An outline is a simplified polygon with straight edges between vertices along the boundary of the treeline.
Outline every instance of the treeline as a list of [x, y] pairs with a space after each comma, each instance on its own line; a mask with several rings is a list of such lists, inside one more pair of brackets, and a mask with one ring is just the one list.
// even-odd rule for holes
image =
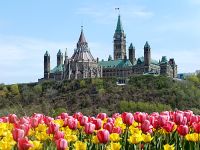
[[87, 115], [97, 114], [99, 112], [104, 112], [111, 114], [115, 112], [132, 111], [132, 112], [139, 111], [151, 112], [158, 111], [180, 109], [182, 110], [187, 109], [192, 109], [195, 113], [200, 114], [200, 76], [192, 76], [183, 81], [176, 80], [163, 76], [151, 76], [149, 75], [145, 76], [141, 75], [131, 77], [127, 80], [127, 84], [123, 86], [119, 86], [116, 84], [117, 78], [101, 78], [78, 80], [68, 80], [60, 82], [56, 81], [45, 81], [41, 83], [7, 85], [1, 84], [0, 87], [0, 116], [11, 113], [15, 113], [19, 115], [30, 115], [33, 113], [43, 113], [47, 115], [55, 116], [59, 113], [65, 111], [69, 113], [80, 111]]

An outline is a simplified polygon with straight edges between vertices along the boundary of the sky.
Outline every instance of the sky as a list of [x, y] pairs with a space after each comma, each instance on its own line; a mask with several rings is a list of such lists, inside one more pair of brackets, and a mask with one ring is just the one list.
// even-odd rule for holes
[[100, 0], [20, 0], [2, 0], [0, 3], [0, 83], [10, 84], [15, 83], [20, 83], [37, 82], [38, 79], [43, 77], [43, 59], [45, 51], [48, 50], [51, 57], [51, 69], [56, 66], [56, 54], [60, 48], [64, 54], [66, 48], [70, 58], [73, 53], [81, 31], [81, 26], [83, 26], [84, 33], [90, 49], [94, 57], [107, 60], [109, 54], [113, 55], [113, 37], [117, 22], [117, 17], [119, 13], [115, 8], [120, 8], [120, 12], [123, 28], [126, 34], [127, 49], [132, 42], [136, 49], [136, 58], [143, 56], [143, 48], [146, 41], [148, 41], [151, 47], [151, 54], [153, 59], [159, 60], [163, 56], [167, 56], [167, 58], [174, 58], [178, 66], [178, 72], [193, 72], [200, 68], [200, 0]]

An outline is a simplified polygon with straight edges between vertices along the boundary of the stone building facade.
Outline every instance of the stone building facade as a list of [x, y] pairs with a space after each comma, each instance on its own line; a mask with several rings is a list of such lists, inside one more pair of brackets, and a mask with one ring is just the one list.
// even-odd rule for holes
[[177, 77], [177, 66], [175, 62], [174, 58], [170, 58], [168, 61], [166, 56], [162, 56], [161, 60], [158, 61], [151, 58], [151, 48], [148, 42], [145, 43], [144, 48], [144, 56], [140, 57], [136, 59], [135, 51], [136, 50], [132, 43], [130, 45], [128, 49], [128, 58], [126, 51], [126, 37], [125, 33], [123, 29], [120, 14], [117, 21], [117, 26], [113, 38], [113, 58], [109, 55], [108, 61], [99, 61], [99, 59], [94, 59], [91, 53], [87, 43], [82, 29], [76, 48], [71, 58], [67, 54], [67, 49], [65, 55], [59, 50], [57, 54], [57, 66], [50, 70], [50, 56], [47, 50], [44, 56], [44, 78], [39, 80], [46, 80], [50, 79], [55, 80], [64, 80], [88, 78], [109, 77], [116, 77], [120, 79], [126, 78], [135, 74], [148, 74], [163, 75], [175, 78]]

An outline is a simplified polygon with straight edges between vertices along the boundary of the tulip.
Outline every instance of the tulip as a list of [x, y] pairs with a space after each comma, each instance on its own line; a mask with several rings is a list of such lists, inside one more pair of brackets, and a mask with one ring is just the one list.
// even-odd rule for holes
[[174, 128], [175, 123], [171, 121], [167, 121], [166, 123], [162, 128], [166, 130], [164, 131], [171, 132], [172, 132]]
[[178, 125], [186, 125], [187, 121], [187, 119], [188, 118], [184, 117], [184, 113], [181, 111], [177, 111], [176, 113], [175, 111], [174, 118], [174, 122]]
[[165, 115], [160, 115], [158, 118], [158, 122], [160, 127], [162, 127], [167, 123], [165, 122], [169, 121], [169, 116]]
[[16, 128], [14, 128], [12, 132], [13, 138], [16, 142], [17, 141], [25, 136], [24, 130]]
[[68, 119], [68, 127], [73, 130], [76, 130], [78, 126], [78, 120], [73, 118], [74, 119], [70, 118], [72, 119]]
[[152, 133], [153, 126], [151, 125], [149, 120], [145, 120], [142, 124], [141, 127], [141, 131], [142, 129], [143, 133]]
[[47, 130], [48, 135], [49, 134], [53, 134], [59, 130], [59, 126], [58, 125], [51, 122], [50, 122], [49, 126]]
[[199, 117], [195, 115], [192, 115], [190, 118], [189, 126], [190, 125], [191, 125], [196, 122], [199, 122]]
[[58, 132], [55, 132], [54, 137], [54, 141], [55, 141], [61, 138], [64, 138], [64, 133], [60, 131], [56, 131]]
[[99, 113], [96, 118], [98, 118], [102, 120], [105, 120], [103, 119], [107, 118], [107, 114], [105, 113]]
[[33, 147], [33, 146], [30, 142], [29, 144], [28, 138], [22, 138], [18, 140], [18, 142], [17, 146], [19, 150], [27, 150], [31, 147]]
[[125, 112], [123, 114], [122, 112], [121, 118], [122, 116], [123, 123], [127, 125], [132, 125], [133, 121], [134, 123], [134, 118], [132, 114], [133, 113], [129, 113]]
[[189, 127], [186, 125], [180, 125], [177, 129], [178, 133], [182, 136], [184, 136], [189, 133]]
[[196, 123], [196, 122], [192, 124], [192, 126], [195, 132], [199, 134], [200, 132], [200, 122]]
[[16, 123], [18, 119], [16, 115], [14, 114], [9, 114], [8, 119], [10, 123]]
[[86, 123], [84, 127], [84, 132], [87, 134], [92, 134], [93, 133], [95, 129], [95, 125], [92, 123]]
[[122, 133], [122, 129], [119, 127], [113, 127], [112, 133], [116, 133], [121, 134]]
[[31, 118], [30, 123], [33, 128], [36, 128], [38, 126], [39, 122], [39, 118], [33, 117], [35, 118]]
[[134, 117], [135, 121], [138, 121], [136, 122], [141, 123], [145, 121], [147, 117], [147, 114], [145, 113], [140, 112], [136, 112], [135, 114], [134, 112]]
[[97, 133], [97, 137], [100, 143], [104, 143], [104, 144], [108, 142], [109, 141], [109, 137], [110, 135], [108, 130], [102, 129], [104, 130], [99, 130]]
[[63, 119], [64, 119], [68, 117], [68, 113], [61, 113], [60, 115], [62, 120]]
[[91, 122], [94, 124], [95, 124], [95, 130], [97, 130], [101, 129], [102, 124], [102, 120], [100, 119], [95, 119]]
[[19, 124], [15, 124], [15, 128], [18, 128], [24, 130], [24, 132], [25, 136], [29, 134], [28, 133], [30, 129], [30, 124], [25, 123], [23, 124], [17, 123]]
[[111, 133], [112, 133], [113, 128], [114, 124], [112, 123], [104, 123], [103, 128], [104, 129], [108, 130], [110, 134]]
[[60, 138], [60, 139], [56, 141], [56, 144], [57, 150], [66, 150], [68, 146], [68, 144], [66, 140], [62, 138]]
[[76, 112], [73, 116], [73, 118], [78, 119], [78, 118], [83, 116], [84, 115], [80, 112]]
[[81, 126], [84, 126], [88, 121], [88, 117], [86, 116], [82, 116], [81, 118], [80, 116], [79, 122]]

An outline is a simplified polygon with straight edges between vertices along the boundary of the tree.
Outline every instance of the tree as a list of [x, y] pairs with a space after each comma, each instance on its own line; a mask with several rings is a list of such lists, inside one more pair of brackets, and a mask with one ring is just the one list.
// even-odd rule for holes
[[11, 84], [10, 91], [12, 95], [19, 95], [20, 94], [18, 85], [17, 84], [13, 84], [12, 86]]

